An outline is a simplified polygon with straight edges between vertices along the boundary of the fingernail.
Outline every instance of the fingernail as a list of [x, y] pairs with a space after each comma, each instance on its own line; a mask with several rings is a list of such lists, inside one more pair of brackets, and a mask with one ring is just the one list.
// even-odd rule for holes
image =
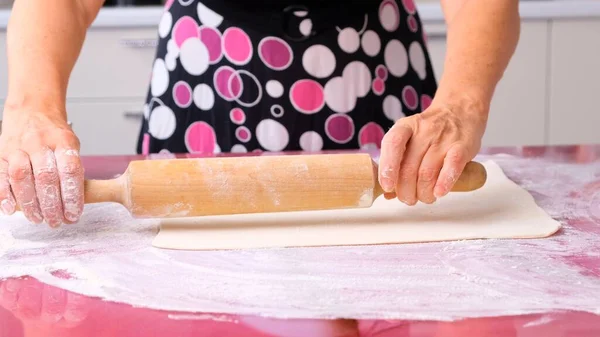
[[391, 168], [387, 168], [381, 171], [381, 186], [384, 191], [384, 192], [388, 193], [393, 192], [394, 186], [393, 182], [390, 177], [391, 174], [393, 170]]
[[445, 196], [446, 192], [445, 188], [441, 187], [435, 187], [434, 192], [434, 196], [436, 199]]
[[43, 222], [43, 218], [41, 214], [37, 212], [32, 215], [33, 219], [32, 219], [34, 222], [39, 224], [39, 223]]
[[4, 214], [6, 215], [10, 215], [15, 212], [15, 207], [13, 203], [6, 199], [5, 199], [0, 202], [0, 205]]
[[80, 219], [79, 218], [77, 215], [70, 212], [66, 212], [65, 214], [65, 218], [69, 221], [72, 222], [76, 222]]

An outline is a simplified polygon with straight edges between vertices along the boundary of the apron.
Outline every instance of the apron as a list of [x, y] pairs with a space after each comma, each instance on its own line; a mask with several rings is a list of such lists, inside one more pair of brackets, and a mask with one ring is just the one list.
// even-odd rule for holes
[[[191, 153], [308, 151], [379, 148], [385, 132], [400, 118], [418, 113], [428, 107], [437, 88], [421, 22], [413, 0], [315, 0], [246, 2], [238, 0], [171, 0], [166, 3], [158, 28], [159, 40], [144, 111], [144, 119], [137, 148], [137, 153]], [[311, 3], [307, 5], [293, 5], [294, 2]]]

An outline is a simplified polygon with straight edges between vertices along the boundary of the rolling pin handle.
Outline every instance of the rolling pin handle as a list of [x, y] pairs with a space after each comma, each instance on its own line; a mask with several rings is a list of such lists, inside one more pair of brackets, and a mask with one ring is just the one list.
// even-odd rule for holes
[[[451, 192], [468, 192], [476, 190], [483, 187], [487, 179], [487, 173], [485, 168], [481, 163], [472, 161], [467, 163], [460, 176], [452, 188]], [[373, 162], [373, 168], [375, 180], [374, 182], [375, 186], [374, 191], [374, 199], [385, 193], [379, 183], [378, 176], [378, 167], [377, 163]], [[395, 197], [395, 193], [389, 193], [390, 197]]]
[[126, 193], [127, 189], [127, 182], [126, 175], [123, 175], [115, 179], [107, 180], [85, 180], [85, 204], [108, 202], [117, 202], [129, 208], [129, 201]]

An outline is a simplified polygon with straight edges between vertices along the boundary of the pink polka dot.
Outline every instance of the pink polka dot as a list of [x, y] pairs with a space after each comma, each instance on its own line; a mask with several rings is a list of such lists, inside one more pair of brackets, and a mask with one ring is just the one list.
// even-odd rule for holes
[[223, 50], [226, 58], [232, 63], [236, 65], [245, 65], [250, 61], [253, 51], [250, 38], [242, 29], [235, 27], [229, 27], [223, 34]]
[[283, 40], [276, 37], [267, 37], [262, 39], [258, 46], [260, 59], [264, 62], [266, 66], [274, 70], [283, 70], [289, 67], [293, 59], [292, 48]]
[[411, 32], [417, 32], [418, 28], [418, 24], [416, 19], [414, 16], [410, 15], [407, 20], [407, 23], [409, 28]]
[[237, 128], [235, 133], [238, 140], [242, 142], [247, 142], [250, 140], [251, 136], [250, 130], [247, 127], [241, 126]]
[[243, 124], [246, 120], [246, 116], [243, 110], [239, 108], [233, 108], [230, 112], [230, 118], [232, 122], [239, 125]]
[[372, 87], [373, 92], [377, 95], [380, 96], [385, 92], [385, 85], [384, 81], [380, 78], [376, 78], [373, 82]]
[[211, 27], [205, 26], [201, 26], [198, 30], [200, 39], [204, 44], [206, 46], [209, 53], [209, 63], [214, 64], [220, 61], [223, 55], [222, 50], [222, 37], [220, 33], [217, 29]]
[[300, 112], [306, 114], [313, 114], [321, 110], [325, 103], [323, 87], [316, 81], [308, 79], [304, 79], [298, 81], [293, 84], [290, 90], [290, 100], [294, 108]]
[[218, 95], [224, 99], [228, 101], [232, 101], [240, 97], [242, 93], [242, 81], [240, 75], [234, 71], [234, 69], [228, 66], [222, 66], [215, 71], [213, 82], [214, 80], [214, 86]]
[[430, 106], [432, 102], [432, 98], [428, 95], [424, 94], [422, 95], [421, 96], [421, 107], [422, 111], [426, 110]]
[[142, 143], [142, 154], [144, 155], [148, 155], [150, 151], [149, 149], [150, 147], [150, 136], [148, 133], [144, 133]]
[[415, 14], [416, 12], [416, 8], [415, 4], [413, 0], [402, 0], [402, 3], [406, 11], [410, 14]]
[[369, 144], [374, 144], [377, 148], [381, 148], [381, 142], [383, 138], [385, 133], [382, 127], [376, 123], [373, 122], [369, 122], [361, 128], [358, 135], [359, 141], [359, 145], [361, 148], [364, 147], [369, 146]]
[[384, 81], [386, 81], [388, 76], [388, 72], [386, 67], [383, 65], [378, 65], [376, 68], [376, 76]]
[[171, 7], [173, 3], [176, 0], [166, 0], [165, 3], [164, 7], [165, 11], [168, 11]]
[[353, 121], [348, 115], [344, 114], [334, 114], [327, 118], [325, 125], [325, 130], [328, 137], [333, 141], [340, 144], [344, 144], [350, 141], [354, 135], [355, 129]]
[[178, 81], [173, 87], [173, 97], [174, 101], [178, 107], [185, 108], [189, 107], [192, 102], [192, 93], [191, 86], [187, 82], [183, 81]]
[[188, 128], [185, 133], [185, 142], [187, 149], [190, 153], [214, 153], [216, 145], [216, 137], [214, 129], [207, 123], [202, 121], [198, 121], [191, 124]]
[[405, 87], [402, 91], [402, 99], [404, 103], [405, 106], [411, 110], [415, 110], [417, 108], [418, 104], [418, 96], [415, 89], [411, 86], [410, 85]]
[[183, 16], [177, 21], [173, 27], [172, 34], [174, 40], [177, 46], [181, 47], [184, 41], [185, 41], [189, 38], [198, 37], [198, 26], [196, 22], [192, 17], [188, 16]]

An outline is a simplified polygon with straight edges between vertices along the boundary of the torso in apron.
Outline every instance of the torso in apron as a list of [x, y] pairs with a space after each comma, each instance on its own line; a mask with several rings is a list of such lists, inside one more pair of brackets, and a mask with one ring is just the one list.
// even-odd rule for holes
[[199, 153], [354, 149], [379, 147], [384, 134], [397, 119], [419, 113], [429, 105], [436, 90], [436, 82], [426, 47], [421, 23], [412, 0], [359, 1], [355, 0], [331, 1], [307, 0], [304, 7], [288, 2], [260, 2], [260, 7], [236, 0], [175, 0], [167, 2], [158, 30], [159, 41], [146, 103], [144, 107], [145, 117], [139, 139], [138, 153]]

